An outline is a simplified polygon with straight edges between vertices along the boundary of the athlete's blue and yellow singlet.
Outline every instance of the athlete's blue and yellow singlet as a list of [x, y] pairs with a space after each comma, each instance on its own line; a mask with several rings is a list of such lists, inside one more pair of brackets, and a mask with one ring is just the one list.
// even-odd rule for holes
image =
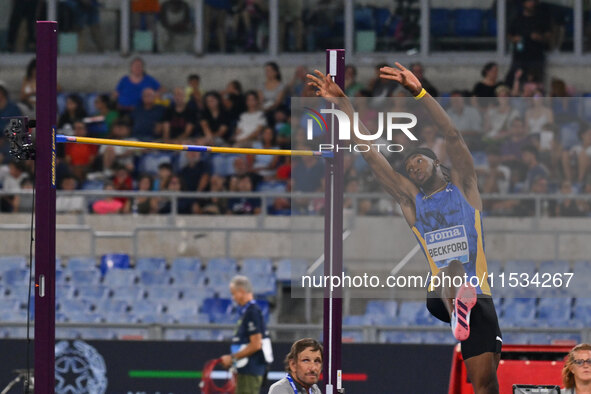
[[416, 221], [412, 229], [429, 263], [432, 275], [436, 275], [453, 260], [460, 260], [469, 278], [475, 276], [479, 279], [477, 289], [478, 294], [491, 294], [487, 276], [487, 265], [484, 250], [483, 232], [480, 211], [474, 208], [467, 202], [459, 189], [453, 183], [448, 183], [445, 189], [428, 197], [420, 191], [416, 198]]

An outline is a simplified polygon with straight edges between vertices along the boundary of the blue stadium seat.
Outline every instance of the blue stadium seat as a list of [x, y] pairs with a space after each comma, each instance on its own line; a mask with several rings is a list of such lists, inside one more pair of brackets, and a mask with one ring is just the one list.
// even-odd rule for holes
[[552, 327], [559, 327], [572, 326], [574, 322], [571, 319], [571, 298], [541, 298], [538, 307], [538, 322], [540, 324]]
[[61, 299], [57, 304], [57, 309], [68, 316], [75, 313], [90, 313], [92, 304], [89, 301], [80, 299]]
[[153, 271], [141, 271], [139, 275], [140, 279], [140, 283], [141, 283], [147, 286], [162, 286], [166, 285], [170, 283], [170, 277], [163, 272]]
[[173, 260], [171, 267], [171, 271], [178, 271], [182, 272], [189, 271], [197, 271], [201, 270], [202, 261], [199, 258], [181, 257]]
[[4, 284], [8, 287], [26, 286], [28, 284], [29, 276], [29, 271], [26, 269], [14, 269], [6, 271], [2, 274], [2, 279]]
[[170, 277], [172, 280], [172, 285], [178, 287], [187, 287], [192, 286], [201, 287], [205, 287], [206, 277], [204, 274], [199, 271], [173, 271], [170, 273]]
[[216, 314], [231, 314], [233, 309], [232, 304], [232, 300], [224, 298], [208, 298], [203, 301], [201, 308], [201, 312], [211, 315]]
[[102, 318], [106, 323], [123, 324], [127, 323], [128, 325], [130, 322], [130, 314], [126, 313], [109, 312], [105, 312], [107, 313], [102, 314]]
[[166, 269], [166, 259], [162, 257], [142, 257], [144, 258], [139, 258], [135, 265], [135, 269], [139, 271], [162, 271]]
[[97, 93], [89, 93], [85, 95], [84, 100], [84, 107], [86, 111], [89, 116], [93, 116], [98, 114], [98, 112], [95, 106], [95, 102], [96, 98], [100, 95]]
[[490, 36], [495, 37], [497, 34], [497, 19], [494, 11], [490, 10], [487, 10], [484, 15], [484, 19], [486, 23], [486, 27], [485, 31], [487, 36]]
[[21, 302], [17, 299], [0, 299], [0, 311], [18, 311], [20, 308]]
[[138, 318], [138, 322], [146, 324], [172, 324], [176, 323], [176, 319], [172, 316], [164, 314], [156, 314], [148, 315], [150, 314], [146, 315], [145, 315], [140, 318]]
[[125, 254], [106, 254], [101, 257], [100, 269], [103, 276], [107, 273], [107, 271], [115, 268], [122, 269], [128, 269], [131, 267], [130, 263], [130, 259], [129, 255]]
[[78, 286], [75, 292], [77, 298], [89, 300], [96, 300], [100, 299], [105, 298], [109, 295], [109, 290], [106, 286], [102, 285], [81, 285], [83, 286]]
[[445, 8], [430, 8], [430, 31], [432, 36], [449, 36], [450, 28], [450, 21], [452, 21], [452, 16], [450, 10]]
[[251, 274], [255, 274], [268, 275], [272, 274], [273, 269], [271, 260], [264, 258], [246, 258], [242, 263], [241, 270], [241, 274], [248, 276]]
[[103, 316], [98, 313], [89, 313], [74, 311], [66, 314], [69, 322], [84, 323], [99, 323], [103, 321]]
[[560, 344], [560, 343], [564, 344], [564, 342], [570, 342], [569, 346], [570, 345], [573, 346], [582, 342], [582, 339], [580, 334], [570, 333], [551, 333], [549, 334], [550, 340], [550, 344]]
[[236, 260], [229, 258], [215, 258], [209, 260], [206, 267], [205, 271], [209, 274], [209, 273], [220, 272], [224, 272], [230, 274], [235, 274], [237, 270], [237, 265]]
[[294, 278], [301, 278], [301, 276], [305, 274], [308, 264], [306, 260], [300, 260], [284, 259], [277, 262], [276, 276], [277, 280], [287, 282], [291, 281], [292, 274]]
[[528, 344], [529, 338], [528, 334], [524, 333], [507, 332], [503, 334], [503, 344]]
[[400, 304], [400, 308], [398, 318], [398, 325], [413, 325], [417, 324], [417, 318], [419, 314], [426, 308], [424, 302], [416, 301], [405, 301]]
[[209, 324], [210, 322], [210, 317], [208, 314], [200, 313], [196, 313], [198, 314], [191, 315], [187, 315], [181, 316], [176, 319], [176, 322], [180, 324]]
[[550, 260], [552, 261], [543, 261], [540, 263], [539, 272], [541, 276], [544, 273], [554, 274], [557, 273], [567, 273], [571, 271], [569, 262], [560, 260], [556, 261]]
[[64, 113], [64, 112], [66, 108], [66, 99], [69, 93], [62, 92], [57, 94], [57, 113], [60, 114]]
[[380, 342], [391, 343], [415, 343], [417, 344], [422, 342], [421, 332], [396, 332], [392, 331], [390, 332], [380, 332]]
[[153, 300], [170, 301], [174, 301], [179, 300], [179, 296], [180, 292], [178, 288], [167, 286], [152, 286], [147, 289], [147, 298]]
[[100, 273], [96, 268], [91, 270], [78, 270], [71, 272], [70, 277], [70, 282], [76, 286], [87, 285], [94, 285], [99, 284], [101, 277]]
[[531, 334], [527, 334], [527, 343], [541, 345], [550, 344], [551, 339], [549, 335], [546, 333], [529, 333]]
[[372, 8], [368, 7], [358, 7], [354, 9], [354, 21], [356, 30], [373, 30], [374, 27], [373, 12]]
[[376, 7], [374, 10], [374, 29], [378, 37], [379, 36], [393, 36], [395, 32], [398, 23], [398, 19], [392, 14], [389, 8], [383, 7]]
[[229, 284], [231, 280], [235, 273], [229, 272], [215, 272], [207, 274], [208, 280], [208, 288], [210, 289], [220, 297], [223, 298], [229, 298], [231, 294], [230, 293]]
[[0, 276], [3, 271], [8, 271], [18, 269], [27, 269], [27, 260], [25, 256], [2, 256], [0, 259]]
[[64, 285], [56, 285], [56, 300], [69, 298], [73, 298], [75, 293], [75, 289], [72, 285], [66, 284], [62, 284]]
[[196, 301], [200, 304], [207, 298], [211, 297], [215, 294], [209, 290], [201, 287], [182, 287], [184, 288], [179, 288], [181, 293], [181, 298], [184, 300], [192, 300]]
[[215, 324], [234, 324], [238, 321], [239, 317], [237, 314], [218, 313], [214, 313], [210, 315], [211, 322]]
[[462, 37], [472, 37], [481, 35], [482, 31], [483, 14], [483, 10], [474, 8], [475, 9], [456, 9], [454, 13], [455, 29], [455, 35]]
[[199, 306], [196, 302], [191, 302], [186, 300], [184, 301], [178, 301], [170, 302], [166, 303], [166, 313], [175, 318], [179, 318], [183, 316], [197, 315]]
[[364, 322], [369, 325], [386, 326], [397, 326], [397, 317], [395, 316], [384, 314], [375, 314], [367, 315], [367, 314], [363, 316], [364, 318]]
[[129, 302], [130, 305], [133, 305], [133, 302], [143, 299], [145, 295], [145, 290], [142, 286], [134, 285], [132, 286], [119, 286], [111, 288], [112, 295], [111, 297], [116, 300], [121, 300]]
[[502, 266], [500, 261], [498, 260], [487, 260], [487, 265], [488, 271], [489, 273], [493, 273], [496, 275], [502, 272]]
[[535, 274], [536, 270], [536, 265], [534, 261], [524, 260], [511, 260], [506, 262], [505, 269], [505, 273], [514, 273], [519, 274], [524, 273], [528, 274], [530, 278]]
[[507, 298], [503, 305], [503, 313], [500, 320], [504, 323], [501, 325], [510, 326], [533, 325], [535, 320], [536, 304], [535, 306], [536, 300], [532, 298]]
[[398, 303], [396, 301], [376, 300], [371, 300], [367, 302], [365, 314], [366, 316], [371, 315], [380, 315], [397, 316]]
[[257, 305], [261, 310], [263, 317], [268, 324], [268, 322], [270, 314], [270, 307], [269, 302], [265, 299], [256, 299], [255, 301]]
[[128, 308], [128, 304], [126, 301], [118, 299], [103, 299], [95, 301], [95, 311], [102, 314], [109, 313], [123, 313], [127, 312]]
[[343, 326], [360, 326], [365, 325], [367, 321], [366, 316], [362, 315], [349, 315], [343, 317]]
[[252, 273], [249, 278], [253, 287], [253, 294], [261, 296], [268, 296], [276, 294], [276, 281], [273, 275], [262, 275], [252, 276]]
[[137, 167], [139, 172], [143, 174], [157, 175], [159, 165], [165, 163], [172, 164], [172, 158], [170, 154], [161, 152], [149, 152], [142, 155], [140, 159]]
[[102, 282], [110, 287], [120, 286], [129, 286], [133, 285], [136, 279], [136, 274], [133, 270], [119, 269], [114, 269], [107, 271]]
[[137, 301], [129, 304], [132, 309], [132, 313], [137, 316], [144, 316], [149, 315], [160, 314], [163, 312], [163, 308], [162, 304], [154, 301], [145, 299], [142, 299]]

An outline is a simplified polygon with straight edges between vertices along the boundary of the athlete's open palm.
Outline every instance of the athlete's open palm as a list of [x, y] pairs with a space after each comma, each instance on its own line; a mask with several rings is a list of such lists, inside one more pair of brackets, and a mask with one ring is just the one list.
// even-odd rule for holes
[[331, 75], [325, 75], [318, 70], [313, 70], [316, 75], [308, 74], [306, 75], [309, 81], [307, 84], [316, 88], [316, 95], [322, 97], [334, 102], [334, 100], [330, 100], [332, 98], [340, 98], [345, 97], [345, 93], [342, 90], [332, 79]]
[[400, 64], [401, 63], [395, 62], [396, 67], [384, 67], [380, 68], [380, 78], [389, 80], [393, 80], [399, 83], [414, 95], [419, 94], [422, 88], [421, 84], [417, 77], [409, 70]]

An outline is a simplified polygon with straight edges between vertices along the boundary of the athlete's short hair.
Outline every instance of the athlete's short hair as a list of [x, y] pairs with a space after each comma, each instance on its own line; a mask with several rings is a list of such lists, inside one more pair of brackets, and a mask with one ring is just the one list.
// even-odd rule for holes
[[323, 349], [322, 345], [315, 339], [311, 338], [305, 338], [297, 341], [293, 344], [290, 351], [287, 355], [284, 361], [286, 371], [291, 373], [289, 364], [291, 360], [297, 361], [299, 354], [308, 348], [311, 348], [312, 351], [320, 351], [322, 358]]
[[232, 278], [232, 279], [230, 283], [231, 286], [235, 288], [240, 288], [247, 292], [247, 293], [251, 293], [253, 292], [253, 288], [251, 283], [248, 277], [241, 275], [237, 275]]

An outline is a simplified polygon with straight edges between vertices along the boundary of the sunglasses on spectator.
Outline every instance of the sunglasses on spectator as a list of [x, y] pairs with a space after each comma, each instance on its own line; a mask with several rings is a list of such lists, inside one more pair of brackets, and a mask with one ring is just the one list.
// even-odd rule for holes
[[572, 362], [578, 366], [584, 366], [582, 365], [587, 364], [591, 366], [591, 359], [585, 359], [587, 360], [580, 359], [576, 359]]

